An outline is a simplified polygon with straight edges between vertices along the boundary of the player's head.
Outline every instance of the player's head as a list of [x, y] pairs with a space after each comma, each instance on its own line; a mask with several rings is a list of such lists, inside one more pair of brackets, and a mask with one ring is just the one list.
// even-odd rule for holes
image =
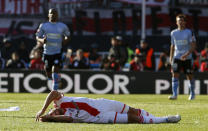
[[12, 60], [14, 61], [18, 61], [19, 60], [19, 56], [18, 52], [13, 52], [11, 55]]
[[117, 45], [118, 42], [117, 41], [116, 37], [112, 37], [111, 40], [111, 45], [113, 46]]
[[140, 46], [142, 49], [146, 49], [148, 46], [148, 44], [146, 40], [141, 40], [140, 42]]
[[50, 8], [52, 9], [49, 9], [48, 13], [48, 17], [50, 22], [56, 22], [58, 19], [58, 13], [56, 9], [54, 8]]
[[186, 15], [182, 14], [180, 14], [176, 16], [176, 23], [178, 27], [184, 29], [186, 25], [186, 21], [187, 21]]
[[48, 115], [54, 116], [57, 115], [64, 115], [64, 109], [60, 108], [53, 108], [55, 109], [51, 109], [48, 113]]

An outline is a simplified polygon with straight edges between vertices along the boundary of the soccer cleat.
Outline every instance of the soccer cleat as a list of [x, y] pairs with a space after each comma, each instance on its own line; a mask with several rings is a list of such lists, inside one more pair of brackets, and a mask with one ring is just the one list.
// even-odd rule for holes
[[174, 95], [170, 96], [167, 98], [170, 100], [176, 100], [177, 98], [177, 96], [172, 96]]
[[167, 122], [170, 123], [177, 123], [181, 120], [181, 116], [179, 115], [175, 115], [173, 116], [168, 116], [167, 118]]
[[189, 100], [194, 100], [195, 99], [195, 95], [190, 95], [188, 99]]

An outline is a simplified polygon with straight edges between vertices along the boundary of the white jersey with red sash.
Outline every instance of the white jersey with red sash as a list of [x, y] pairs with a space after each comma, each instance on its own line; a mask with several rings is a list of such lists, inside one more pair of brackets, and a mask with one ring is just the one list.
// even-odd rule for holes
[[74, 122], [78, 122], [97, 123], [113, 123], [113, 121], [115, 121], [117, 113], [127, 113], [129, 109], [130, 108], [126, 105], [120, 102], [112, 100], [102, 99], [104, 98], [98, 99], [94, 99], [82, 97], [69, 97], [63, 96], [58, 100], [54, 101], [55, 105], [55, 106], [66, 109], [65, 110], [65, 114], [63, 115], [69, 116], [73, 118]]

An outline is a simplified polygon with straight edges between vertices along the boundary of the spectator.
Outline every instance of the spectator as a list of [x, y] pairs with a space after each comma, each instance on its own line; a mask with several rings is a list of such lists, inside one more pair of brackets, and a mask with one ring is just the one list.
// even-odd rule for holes
[[207, 72], [208, 70], [208, 65], [207, 67], [208, 61], [208, 41], [205, 45], [204, 49], [201, 51], [200, 58], [201, 63], [200, 70], [202, 72]]
[[140, 54], [138, 54], [134, 56], [134, 58], [130, 63], [130, 71], [143, 71], [144, 68], [141, 60], [143, 56]]
[[30, 69], [32, 69], [43, 70], [44, 68], [44, 63], [41, 58], [42, 58], [40, 50], [36, 49], [35, 51], [34, 49], [34, 53], [33, 51], [34, 55], [30, 62]]
[[76, 56], [73, 61], [72, 66], [73, 69], [89, 69], [89, 59], [83, 56], [83, 50], [82, 49], [78, 49], [76, 52]]
[[120, 66], [118, 62], [118, 61], [115, 60], [115, 56], [113, 55], [109, 56], [105, 56], [101, 64], [101, 67], [100, 68], [104, 70], [120, 71], [118, 70], [120, 70]]
[[116, 36], [116, 39], [118, 43], [119, 49], [119, 63], [121, 67], [122, 68], [123, 68], [128, 59], [128, 54], [127, 47], [126, 43], [125, 45], [121, 36]]
[[205, 61], [201, 63], [200, 70], [202, 72], [208, 72], [208, 62], [206, 61]]
[[0, 54], [0, 70], [3, 70], [5, 67], [5, 61], [1, 56], [1, 51]]
[[137, 47], [135, 53], [137, 54], [141, 54], [145, 57], [142, 59], [143, 67], [144, 65], [144, 70], [153, 71], [155, 70], [155, 59], [154, 52], [153, 48], [149, 47], [148, 43], [144, 40], [143, 39], [140, 43], [140, 47]]
[[205, 42], [205, 47], [204, 48], [201, 52], [200, 57], [200, 61], [202, 62], [207, 60], [208, 58], [208, 41], [206, 44]]
[[129, 63], [133, 60], [131, 59], [134, 59], [134, 50], [132, 49], [128, 46], [127, 45], [128, 58], [127, 62]]
[[20, 69], [21, 67], [21, 69], [25, 68], [25, 66], [24, 62], [21, 61], [24, 61], [20, 59], [18, 53], [17, 52], [13, 52], [11, 56], [11, 59], [8, 60], [6, 66], [6, 68], [13, 69]]
[[116, 62], [116, 59], [114, 55], [110, 55], [112, 56], [108, 57], [110, 65], [109, 70], [118, 71], [120, 70], [120, 64], [117, 60]]
[[165, 44], [163, 47], [163, 50], [161, 54], [160, 55], [158, 69], [156, 70], [161, 71], [170, 71], [171, 67], [169, 60], [169, 50], [167, 46]]
[[37, 49], [40, 53], [42, 58], [43, 49], [42, 45], [41, 47], [40, 44], [37, 44], [31, 51], [29, 57], [31, 59], [35, 58], [34, 57], [34, 53]]
[[10, 59], [11, 59], [11, 55], [15, 50], [14, 45], [13, 47], [12, 42], [10, 38], [4, 38], [3, 41], [3, 47], [1, 49], [1, 54], [2, 58], [4, 58], [6, 62]]
[[67, 49], [67, 52], [64, 59], [63, 64], [63, 68], [66, 69], [67, 69], [72, 67], [73, 60], [72, 49]]
[[109, 61], [108, 56], [105, 56], [102, 61], [101, 64], [100, 69], [105, 70], [110, 70], [110, 59]]
[[29, 51], [26, 47], [25, 43], [22, 41], [20, 44], [19, 49], [17, 51], [19, 55], [20, 59], [24, 60], [26, 63], [29, 63], [30, 59], [29, 58]]
[[119, 62], [120, 58], [120, 51], [119, 53], [120, 49], [119, 51], [119, 45], [117, 40], [116, 37], [112, 37], [111, 40], [111, 48], [110, 48], [108, 57], [111, 58], [109, 57], [114, 56], [115, 57], [115, 61]]
[[89, 53], [89, 58], [90, 64], [100, 64], [101, 60], [101, 57], [98, 53], [98, 45], [96, 44], [92, 44], [91, 46], [90, 55]]
[[197, 50], [195, 50], [192, 52], [193, 64], [193, 70], [194, 72], [198, 72], [200, 68], [199, 60], [199, 56]]

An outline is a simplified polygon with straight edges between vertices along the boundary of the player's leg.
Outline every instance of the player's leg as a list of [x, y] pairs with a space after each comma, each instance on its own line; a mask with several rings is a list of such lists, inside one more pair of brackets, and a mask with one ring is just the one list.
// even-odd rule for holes
[[61, 83], [61, 77], [59, 73], [60, 72], [61, 62], [61, 55], [59, 54], [57, 54], [53, 56], [54, 58], [52, 69], [52, 79], [53, 81], [52, 86], [53, 90], [57, 90], [59, 87]]
[[[113, 124], [120, 123], [128, 123], [129, 119], [127, 114], [125, 114], [127, 113], [123, 114], [117, 112], [112, 111], [108, 112], [104, 112], [100, 115], [99, 116], [100, 118], [96, 121], [94, 122], [97, 123], [115, 123]], [[135, 122], [130, 122], [133, 123], [137, 123]], [[137, 117], [136, 119], [138, 119]]]
[[43, 54], [43, 58], [42, 59], [44, 63], [44, 69], [48, 80], [52, 80], [52, 64], [51, 59], [49, 55]]
[[135, 109], [130, 107], [129, 112], [127, 113], [131, 113], [132, 115], [132, 113], [137, 115], [138, 116], [142, 116], [140, 115], [145, 116], [149, 116], [153, 117], [155, 116], [151, 114], [143, 109]]
[[178, 92], [179, 80], [179, 73], [174, 73], [173, 71], [172, 76], [172, 91], [173, 95], [168, 97], [170, 98], [168, 99], [172, 100], [177, 99]]
[[[156, 117], [153, 115], [149, 113], [142, 109], [137, 109], [130, 107], [127, 105], [117, 101], [104, 99], [100, 99], [99, 102], [99, 109], [105, 112], [107, 112], [110, 114], [105, 114], [105, 121], [106, 123], [106, 119], [110, 119], [110, 123], [127, 123], [125, 122], [132, 123], [167, 123], [168, 121], [168, 117]], [[113, 115], [112, 113], [113, 111], [114, 113]], [[111, 113], [109, 113], [110, 111]]]
[[[152, 117], [150, 118], [146, 116], [136, 116], [138, 115], [127, 113], [129, 114], [123, 113], [124, 114], [118, 113], [117, 112], [111, 115], [115, 117], [111, 118], [110, 117], [110, 122], [115, 123], [113, 124], [118, 123], [134, 123], [145, 124], [149, 124], [158, 123], [167, 122], [167, 118], [160, 118]], [[162, 120], [159, 120], [160, 119]]]
[[[156, 117], [146, 111], [142, 109], [135, 109], [130, 107], [128, 114], [127, 112], [128, 118], [128, 123], [134, 123], [147, 124], [151, 124], [168, 123], [176, 123], [180, 121], [181, 119], [180, 115], [169, 116], [161, 117]], [[116, 115], [115, 113], [115, 118], [114, 123], [120, 123], [125, 122], [123, 121], [127, 119], [125, 115], [126, 114], [117, 113]]]
[[53, 79], [52, 86], [53, 90], [58, 90], [60, 81], [61, 81], [61, 78], [59, 72], [59, 67], [54, 65], [52, 68], [52, 81]]
[[188, 74], [186, 75], [188, 80], [189, 80], [189, 83], [190, 95], [188, 99], [191, 100], [195, 99], [195, 81], [192, 74]]
[[138, 122], [141, 123], [149, 124], [153, 123], [151, 124], [155, 123], [153, 124], [162, 123], [167, 123], [167, 118], [169, 117], [156, 117], [143, 109], [137, 109], [130, 107], [128, 113], [129, 117], [130, 116], [129, 120], [130, 118], [130, 122], [132, 122], [131, 117], [133, 120], [137, 120], [134, 118], [136, 116], [138, 118]]
[[101, 115], [100, 114], [100, 119], [95, 123], [115, 123], [113, 124], [120, 123], [143, 123], [143, 118], [141, 117], [137, 117], [137, 116], [133, 114], [121, 113], [110, 111], [112, 112], [106, 112]]
[[107, 112], [114, 112], [123, 113], [127, 113], [129, 110], [129, 106], [121, 102], [113, 100], [106, 99], [100, 98], [102, 99], [96, 99], [96, 101], [94, 101], [94, 103], [96, 106], [96, 108], [102, 111]]
[[190, 93], [189, 100], [193, 100], [195, 97], [195, 81], [193, 77], [193, 71], [192, 64], [191, 60], [186, 60], [185, 62], [184, 60], [184, 65], [183, 65], [185, 70], [184, 71], [185, 75], [186, 73], [187, 80], [189, 80], [189, 85]]
[[173, 95], [168, 97], [170, 98], [168, 99], [172, 100], [177, 99], [178, 92], [179, 80], [179, 73], [181, 66], [180, 60], [175, 59], [172, 66], [172, 91]]

